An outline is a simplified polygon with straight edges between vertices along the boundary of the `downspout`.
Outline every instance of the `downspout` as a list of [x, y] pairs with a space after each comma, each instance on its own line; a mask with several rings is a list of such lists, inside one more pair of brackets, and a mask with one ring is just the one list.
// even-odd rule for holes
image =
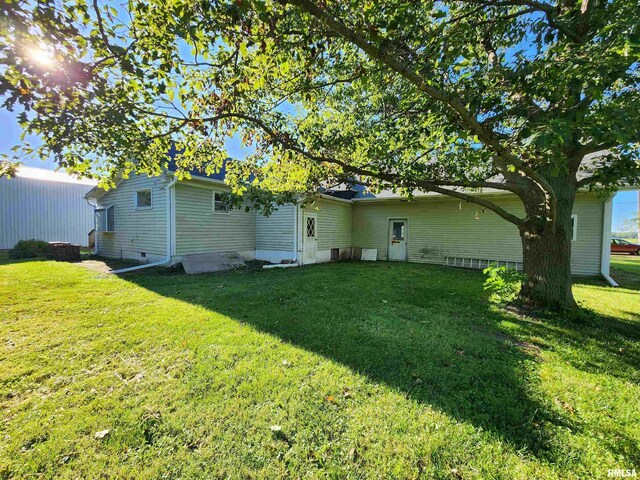
[[158, 266], [163, 266], [168, 264], [171, 262], [172, 254], [172, 224], [174, 204], [172, 201], [172, 190], [178, 180], [174, 177], [166, 187], [166, 211], [167, 215], [166, 220], [167, 233], [166, 234], [167, 240], [166, 257], [162, 260], [157, 262], [111, 271], [108, 273], [116, 274], [125, 273]]
[[299, 206], [298, 205], [298, 201], [296, 200], [294, 207], [294, 260], [296, 264], [299, 264], [298, 257], [298, 210]]
[[603, 277], [611, 286], [615, 287], [619, 286], [610, 275], [611, 238], [612, 218], [612, 201], [615, 194], [614, 194], [605, 201], [603, 209], [602, 245], [601, 260], [601, 274]]

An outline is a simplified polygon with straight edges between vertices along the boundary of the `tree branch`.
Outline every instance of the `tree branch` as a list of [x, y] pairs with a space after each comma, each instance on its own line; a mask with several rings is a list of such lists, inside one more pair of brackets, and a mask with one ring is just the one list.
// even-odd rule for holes
[[[524, 173], [538, 186], [545, 196], [546, 209], [548, 213], [546, 220], [549, 225], [555, 226], [557, 200], [555, 192], [547, 180], [526, 164], [507, 150], [502, 144], [498, 135], [480, 123], [474, 115], [465, 107], [464, 103], [447, 93], [435, 87], [410, 68], [410, 64], [400, 62], [383, 48], [374, 45], [310, 0], [284, 0], [290, 4], [300, 8], [316, 18], [331, 30], [337, 33], [350, 42], [357, 46], [372, 58], [381, 62], [394, 71], [401, 75], [434, 100], [441, 102], [455, 112], [461, 121], [471, 132], [475, 134], [499, 156]], [[530, 2], [534, 4], [538, 2]]]
[[[215, 122], [229, 118], [237, 118], [250, 123], [260, 128], [276, 143], [287, 149], [295, 152], [316, 163], [328, 163], [340, 166], [344, 171], [354, 174], [372, 178], [376, 178], [394, 183], [402, 180], [398, 175], [386, 172], [376, 172], [359, 167], [353, 166], [344, 161], [335, 158], [313, 154], [293, 142], [285, 136], [273, 130], [261, 119], [249, 115], [238, 113], [225, 113], [211, 117], [207, 117], [199, 119], [183, 119], [158, 112], [154, 112], [162, 117], [175, 119], [180, 121], [180, 127], [192, 122]], [[445, 188], [443, 186], [474, 188], [492, 188], [514, 192], [517, 187], [497, 182], [480, 181], [460, 182], [437, 180], [420, 180], [409, 183], [405, 182], [405, 186], [434, 192], [449, 196], [480, 205], [493, 211], [507, 221], [518, 226], [523, 224], [524, 220], [508, 212], [490, 201], [462, 192]], [[140, 110], [153, 115], [152, 111]]]

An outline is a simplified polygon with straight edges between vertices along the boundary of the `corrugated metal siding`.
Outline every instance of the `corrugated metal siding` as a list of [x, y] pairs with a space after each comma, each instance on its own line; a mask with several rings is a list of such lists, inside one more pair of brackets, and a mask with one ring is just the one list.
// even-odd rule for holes
[[0, 179], [0, 249], [12, 248], [19, 240], [36, 239], [47, 241], [63, 241], [86, 246], [88, 242], [88, 233], [93, 227], [93, 209], [83, 197], [91, 188], [90, 185], [69, 183], [19, 177], [10, 179], [4, 178]]
[[[183, 255], [197, 253], [221, 252], [225, 253], [254, 251], [256, 246], [256, 216], [255, 211], [233, 210], [229, 213], [213, 213], [213, 188], [206, 188], [179, 184], [175, 186], [176, 220], [176, 255]], [[215, 188], [220, 191], [229, 190], [225, 187], [221, 186]]]
[[284, 205], [280, 207], [268, 217], [256, 212], [256, 249], [260, 250], [283, 251], [291, 251], [294, 249], [295, 205]]
[[316, 202], [317, 224], [317, 246], [318, 250], [325, 250], [333, 248], [348, 248], [352, 246], [352, 204], [333, 200], [321, 199]]
[[[388, 241], [388, 219], [393, 218], [406, 218], [408, 222], [407, 244], [409, 262], [444, 264], [447, 256], [515, 261], [522, 261], [522, 246], [517, 228], [489, 210], [482, 213], [480, 206], [443, 198], [439, 199], [417, 200], [411, 202], [389, 201], [377, 203], [355, 202], [353, 212], [353, 243], [355, 247], [378, 248], [378, 258], [386, 260]], [[572, 243], [572, 272], [579, 275], [599, 275], [600, 263], [603, 201], [591, 196], [579, 195], [574, 210], [578, 217], [577, 240]], [[518, 199], [509, 197], [492, 200], [510, 212], [522, 214], [522, 207]]]
[[[103, 256], [114, 258], [141, 258], [139, 253], [144, 252], [149, 255], [166, 256], [167, 249], [166, 212], [166, 186], [169, 180], [165, 177], [149, 177], [142, 175], [131, 177], [123, 181], [114, 189], [106, 193], [98, 202], [100, 206], [104, 207], [114, 205], [115, 225], [115, 233], [99, 233], [98, 244], [98, 253]], [[142, 210], [135, 210], [134, 196], [135, 190], [152, 189], [152, 209]]]

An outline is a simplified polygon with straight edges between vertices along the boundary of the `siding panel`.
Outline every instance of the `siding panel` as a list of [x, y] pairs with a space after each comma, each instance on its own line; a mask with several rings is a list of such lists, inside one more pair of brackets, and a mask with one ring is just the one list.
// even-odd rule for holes
[[[408, 222], [407, 244], [409, 262], [444, 264], [447, 256], [515, 261], [522, 261], [522, 246], [517, 228], [489, 210], [482, 212], [482, 208], [471, 204], [443, 198], [433, 198], [428, 200], [374, 202], [355, 202], [353, 212], [353, 242], [355, 247], [378, 248], [378, 259], [387, 259], [387, 233], [389, 218], [406, 218]], [[589, 195], [579, 195], [573, 212], [578, 215], [577, 241], [572, 242], [572, 272], [578, 275], [599, 275], [600, 263], [603, 201]], [[517, 198], [504, 197], [493, 200], [510, 212], [522, 215], [522, 206]]]
[[[166, 226], [166, 186], [169, 180], [165, 177], [149, 177], [141, 175], [131, 177], [123, 181], [115, 188], [106, 193], [99, 201], [99, 206], [104, 207], [114, 205], [115, 225], [115, 233], [99, 233], [98, 240], [98, 253], [103, 256], [113, 258], [128, 258], [140, 260], [146, 260], [139, 255], [145, 251], [148, 261], [158, 257], [165, 258], [167, 249]], [[134, 201], [135, 190], [152, 189], [152, 209], [136, 211]]]
[[176, 218], [176, 255], [218, 252], [224, 253], [245, 252], [253, 256], [256, 246], [256, 216], [255, 211], [233, 210], [229, 213], [213, 213], [213, 190], [228, 191], [228, 187], [202, 187], [183, 184], [177, 184], [175, 188]]
[[290, 252], [294, 250], [295, 220], [295, 205], [287, 205], [279, 206], [277, 210], [268, 217], [256, 212], [256, 249], [260, 250], [283, 251]]
[[333, 248], [350, 248], [352, 245], [352, 204], [338, 201], [323, 199], [317, 200], [317, 232], [318, 250], [327, 250]]

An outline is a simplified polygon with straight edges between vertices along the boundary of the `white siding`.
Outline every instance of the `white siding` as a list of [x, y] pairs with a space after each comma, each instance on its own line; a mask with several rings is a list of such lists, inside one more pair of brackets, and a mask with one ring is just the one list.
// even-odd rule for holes
[[602, 236], [604, 216], [604, 199], [600, 199], [592, 195], [579, 194], [574, 205], [573, 213], [577, 216], [577, 236], [576, 240], [572, 242], [572, 260], [571, 264], [573, 273], [579, 275], [599, 275], [601, 266]]
[[10, 249], [20, 240], [36, 239], [47, 241], [63, 241], [88, 246], [88, 234], [93, 227], [93, 209], [83, 197], [91, 189], [91, 185], [31, 178], [18, 176], [10, 179], [6, 178], [0, 179], [0, 249]]
[[[122, 181], [116, 188], [109, 191], [97, 202], [103, 208], [114, 204], [115, 228], [113, 233], [104, 232], [98, 233], [98, 254], [110, 258], [127, 258], [142, 261], [155, 261], [166, 257], [167, 249], [166, 206], [167, 202], [166, 196], [168, 180], [165, 176], [151, 177], [140, 175]], [[152, 209], [136, 209], [134, 201], [135, 191], [150, 188], [152, 192]], [[142, 252], [147, 256], [142, 258]]]
[[267, 217], [259, 213], [256, 214], [256, 249], [259, 250], [292, 252], [294, 250], [295, 220], [295, 206], [291, 204], [277, 207], [277, 210]]
[[320, 199], [317, 203], [317, 229], [318, 251], [325, 250], [329, 250], [333, 248], [350, 248], [352, 245], [352, 204], [342, 201], [336, 200]]
[[213, 252], [230, 253], [236, 252], [248, 258], [253, 258], [256, 246], [256, 216], [255, 211], [247, 212], [235, 209], [228, 213], [213, 212], [213, 190], [228, 191], [228, 187], [222, 185], [218, 186], [196, 186], [192, 184], [177, 184], [175, 188], [176, 222], [176, 255], [183, 255], [197, 253], [209, 253]]
[[[482, 212], [482, 208], [472, 204], [444, 198], [432, 198], [405, 202], [395, 201], [373, 202], [355, 202], [353, 217], [353, 245], [357, 247], [378, 249], [378, 259], [387, 259], [388, 219], [393, 218], [406, 218], [408, 223], [407, 243], [408, 247], [408, 261], [413, 262], [444, 264], [447, 256], [479, 259], [502, 260], [513, 262], [522, 261], [522, 245], [517, 228], [490, 211]], [[603, 201], [591, 196], [580, 194], [577, 199], [573, 212], [578, 215], [578, 229], [576, 241], [572, 242], [572, 272], [578, 275], [597, 275], [600, 271], [600, 262], [603, 208]], [[522, 214], [521, 204], [517, 198], [503, 197], [494, 201], [510, 212]]]
[[352, 243], [352, 215], [353, 203], [334, 199], [320, 198], [314, 204], [310, 204], [300, 209], [300, 214], [298, 220], [298, 242], [299, 258], [302, 258], [303, 237], [305, 233], [304, 216], [305, 212], [316, 215], [317, 250], [316, 259], [318, 263], [331, 261], [331, 249], [339, 249], [339, 258], [350, 258]]

